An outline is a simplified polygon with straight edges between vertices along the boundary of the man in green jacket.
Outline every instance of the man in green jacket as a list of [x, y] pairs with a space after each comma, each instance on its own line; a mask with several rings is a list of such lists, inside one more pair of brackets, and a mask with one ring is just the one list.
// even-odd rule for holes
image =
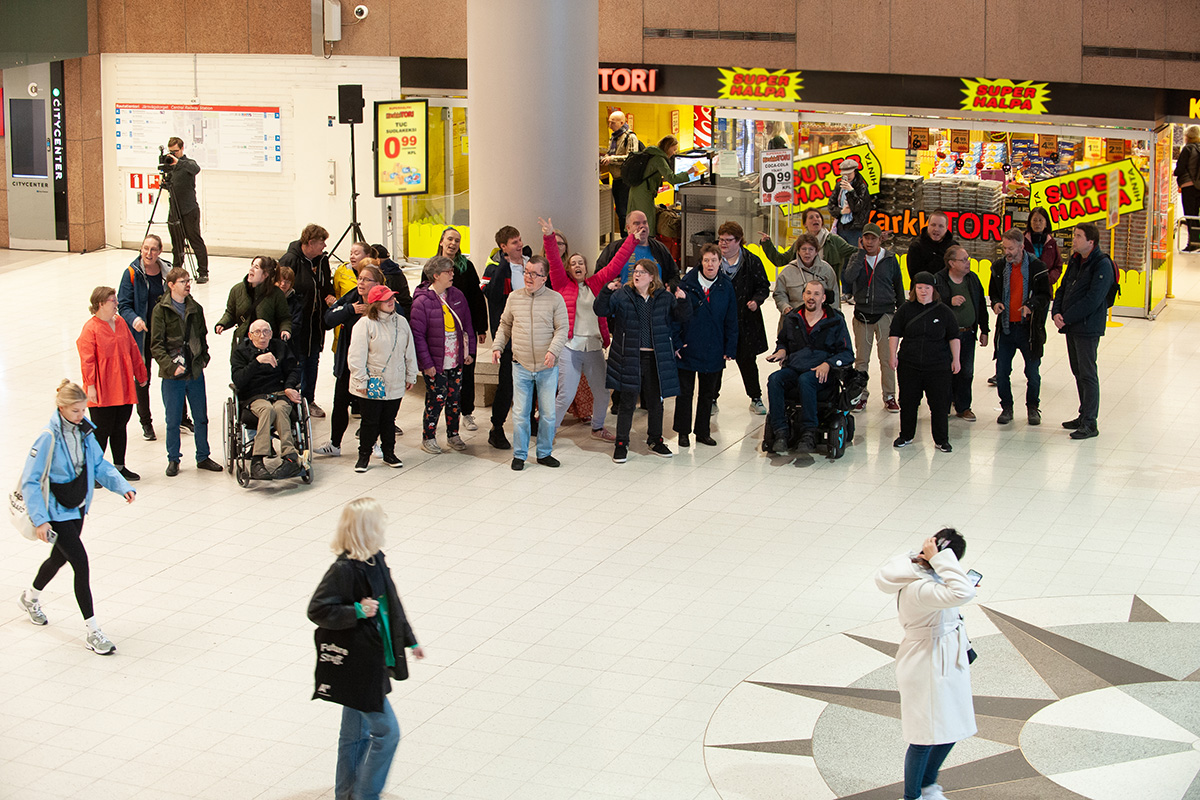
[[166, 276], [167, 290], [152, 311], [151, 327], [151, 353], [159, 367], [166, 420], [166, 443], [168, 458], [167, 477], [178, 476], [180, 457], [180, 425], [185, 401], [190, 406], [193, 419], [197, 469], [222, 472], [222, 467], [209, 458], [210, 451], [207, 439], [207, 411], [203, 370], [210, 360], [206, 338], [207, 331], [202, 308], [191, 296], [191, 277], [186, 269], [174, 266]]
[[[818, 208], [808, 208], [803, 213], [803, 222], [805, 231], [817, 239], [822, 259], [831, 266], [840, 281], [843, 268], [849, 258], [857, 251], [857, 247], [846, 242], [843, 238], [824, 227], [824, 216]], [[777, 249], [766, 232], [759, 232], [759, 238], [764, 254], [776, 267], [783, 267], [796, 259], [795, 243], [781, 254]]]
[[[652, 236], [656, 229], [656, 210], [655, 199], [663, 182], [674, 186], [689, 180], [694, 176], [694, 167], [684, 172], [673, 173], [669, 159], [675, 156], [679, 148], [678, 140], [669, 134], [661, 139], [657, 147], [653, 146], [645, 148], [648, 159], [640, 176], [634, 175], [622, 176], [631, 185], [628, 202], [629, 212], [641, 211], [646, 214]], [[625, 169], [629, 168], [631, 159], [627, 159]]]

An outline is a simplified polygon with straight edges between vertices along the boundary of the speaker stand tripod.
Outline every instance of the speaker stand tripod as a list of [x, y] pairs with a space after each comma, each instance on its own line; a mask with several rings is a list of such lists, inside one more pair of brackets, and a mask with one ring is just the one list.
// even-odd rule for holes
[[358, 242], [365, 242], [366, 240], [357, 217], [357, 203], [356, 176], [355, 172], [356, 166], [355, 135], [355, 122], [349, 122], [350, 136], [350, 172], [351, 194], [351, 222], [330, 251], [329, 256], [335, 258], [337, 249], [348, 236], [353, 233], [351, 244]]

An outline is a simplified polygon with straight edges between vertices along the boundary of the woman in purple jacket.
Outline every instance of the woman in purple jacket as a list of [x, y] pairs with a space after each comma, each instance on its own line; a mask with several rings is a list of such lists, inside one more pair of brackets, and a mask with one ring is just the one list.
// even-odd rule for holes
[[444, 407], [448, 447], [461, 451], [467, 448], [458, 431], [460, 418], [459, 403], [462, 387], [463, 367], [473, 363], [477, 345], [472, 318], [466, 296], [452, 285], [455, 271], [454, 262], [445, 256], [435, 256], [424, 266], [424, 280], [414, 293], [410, 319], [419, 368], [425, 377], [426, 389], [422, 449], [432, 455], [443, 452], [436, 439], [437, 424]]

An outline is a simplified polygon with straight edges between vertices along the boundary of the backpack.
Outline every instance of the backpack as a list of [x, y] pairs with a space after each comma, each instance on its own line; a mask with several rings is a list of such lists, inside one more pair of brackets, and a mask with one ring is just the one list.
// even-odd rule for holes
[[653, 155], [648, 150], [643, 149], [632, 155], [628, 156], [622, 166], [621, 180], [631, 188], [636, 187], [647, 179], [646, 170]]
[[1121, 288], [1119, 283], [1120, 277], [1120, 271], [1114, 260], [1113, 262], [1114, 280], [1112, 285], [1109, 289], [1106, 296], [1106, 308], [1112, 308], [1116, 300], [1121, 295]]

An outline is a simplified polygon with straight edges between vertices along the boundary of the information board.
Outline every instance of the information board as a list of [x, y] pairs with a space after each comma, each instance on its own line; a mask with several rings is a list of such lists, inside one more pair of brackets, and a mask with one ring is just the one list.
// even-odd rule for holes
[[791, 202], [793, 198], [793, 155], [790, 149], [765, 150], [761, 154], [760, 183], [760, 201], [762, 205], [778, 205]]
[[198, 162], [203, 170], [282, 172], [281, 129], [279, 107], [152, 104], [115, 104], [117, 166], [145, 170], [157, 168], [160, 146], [165, 149], [170, 138], [176, 136], [184, 141], [184, 154]]
[[428, 193], [428, 155], [427, 100], [409, 100], [405, 101], [376, 101], [375, 106], [375, 196], [413, 195]]

